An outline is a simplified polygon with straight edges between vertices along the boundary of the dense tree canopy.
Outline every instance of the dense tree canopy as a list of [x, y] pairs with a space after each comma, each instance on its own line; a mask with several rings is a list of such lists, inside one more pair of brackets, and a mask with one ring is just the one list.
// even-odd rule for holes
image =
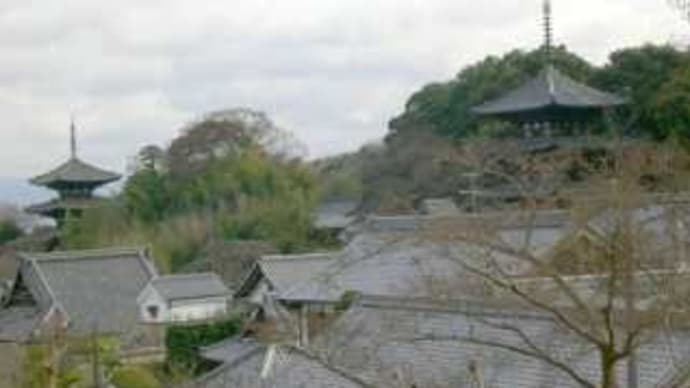
[[[433, 133], [447, 138], [460, 139], [481, 133], [478, 118], [470, 112], [472, 107], [506, 92], [537, 73], [544, 65], [544, 50], [526, 51], [516, 50], [500, 57], [492, 56], [461, 70], [455, 78], [446, 82], [429, 84], [411, 96], [402, 114], [390, 121], [390, 136], [412, 133]], [[618, 50], [611, 54], [609, 63], [602, 67], [593, 66], [582, 58], [568, 51], [562, 46], [552, 51], [552, 63], [565, 73], [577, 80], [630, 98], [630, 111], [635, 119], [635, 126], [639, 132], [663, 139], [671, 134], [665, 119], [657, 114], [659, 101], [664, 101], [669, 94], [677, 94], [678, 77], [685, 75], [677, 70], [690, 66], [690, 56], [687, 52], [668, 46], [647, 46]]]
[[[525, 51], [515, 50], [500, 57], [492, 56], [462, 69], [453, 80], [429, 84], [413, 94], [406, 103], [404, 112], [391, 120], [386, 143], [375, 152], [361, 151], [343, 160], [350, 160], [335, 171], [329, 171], [329, 175], [336, 176], [346, 170], [349, 177], [360, 177], [365, 200], [372, 207], [384, 211], [404, 211], [420, 197], [455, 195], [469, 183], [462, 168], [457, 162], [461, 146], [469, 140], [491, 138], [496, 135], [490, 122], [480, 119], [470, 111], [472, 107], [506, 92], [536, 74], [546, 64], [543, 50]], [[612, 53], [607, 64], [597, 67], [562, 47], [552, 50], [552, 63], [562, 71], [575, 79], [603, 90], [613, 92], [629, 99], [630, 105], [618, 110], [616, 128], [624, 126], [628, 133], [647, 139], [662, 140], [671, 137], [689, 140], [690, 133], [690, 54], [686, 51], [669, 46], [646, 45], [618, 50]], [[359, 174], [352, 172], [353, 167], [360, 166]]]
[[178, 269], [199, 258], [206, 246], [217, 240], [259, 240], [269, 242], [283, 251], [307, 249], [319, 243], [311, 240], [311, 215], [317, 196], [316, 181], [311, 169], [298, 157], [302, 149], [288, 133], [277, 127], [263, 113], [242, 109], [211, 113], [186, 126], [166, 150], [147, 145], [137, 156], [136, 169], [126, 182], [121, 195], [110, 205], [85, 214], [82, 219], [68, 221], [65, 234], [68, 246], [81, 247], [128, 243], [145, 244], [152, 242], [157, 254], [165, 259], [164, 268]]
[[0, 245], [10, 241], [17, 239], [23, 235], [22, 229], [18, 226], [14, 220], [7, 219], [5, 220], [0, 220]]
[[[659, 46], [647, 45], [640, 47], [618, 50], [612, 53], [608, 64], [598, 70], [594, 80], [594, 84], [603, 88], [625, 95], [630, 99], [629, 110], [635, 127], [640, 132], [658, 139], [663, 139], [673, 134], [680, 134], [679, 130], [668, 126], [669, 118], [660, 113], [660, 109], [665, 112], [666, 108], [660, 105], [674, 94], [683, 93], [683, 77], [687, 77], [689, 73], [681, 71], [690, 67], [690, 54], [686, 51], [681, 51], [670, 46]], [[677, 120], [686, 122], [690, 117], [687, 110], [684, 112], [676, 110]]]
[[[501, 57], [490, 56], [478, 63], [462, 69], [454, 79], [441, 83], [431, 83], [412, 95], [405, 106], [405, 111], [390, 122], [390, 135], [425, 132], [458, 139], [477, 134], [479, 130], [477, 117], [469, 110], [484, 101], [493, 98], [518, 85], [537, 73], [545, 65], [544, 50], [537, 50], [529, 52], [515, 50]], [[576, 79], [588, 81], [595, 75], [595, 69], [583, 59], [569, 52], [563, 46], [552, 50], [551, 56], [553, 64]]]

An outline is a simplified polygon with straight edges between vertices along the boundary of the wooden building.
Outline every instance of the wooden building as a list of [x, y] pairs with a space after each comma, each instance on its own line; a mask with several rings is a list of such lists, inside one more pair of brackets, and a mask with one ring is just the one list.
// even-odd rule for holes
[[121, 175], [91, 165], [79, 159], [76, 150], [75, 127], [73, 122], [71, 128], [71, 154], [68, 160], [51, 171], [33, 178], [29, 181], [34, 185], [45, 187], [58, 192], [58, 197], [47, 202], [33, 205], [26, 208], [27, 212], [55, 219], [59, 226], [69, 216], [80, 216], [84, 210], [98, 205], [101, 201], [93, 194], [97, 188], [120, 179]]
[[551, 5], [550, 0], [544, 0], [544, 18], [545, 42], [543, 47], [545, 62], [543, 68], [537, 75], [511, 90], [505, 92], [494, 99], [485, 102], [473, 108], [473, 112], [482, 117], [497, 119], [509, 123], [522, 129], [522, 135], [527, 138], [564, 136], [575, 137], [581, 136], [588, 124], [597, 119], [601, 119], [606, 112], [626, 103], [625, 99], [614, 94], [599, 90], [578, 81], [563, 73], [553, 65], [551, 53], [552, 49]]

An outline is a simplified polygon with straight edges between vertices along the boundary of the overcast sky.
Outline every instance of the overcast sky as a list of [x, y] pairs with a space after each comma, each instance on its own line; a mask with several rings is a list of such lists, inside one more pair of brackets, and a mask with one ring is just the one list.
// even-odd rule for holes
[[[55, 166], [68, 155], [69, 111], [76, 113], [81, 156], [90, 162], [123, 172], [127, 158], [148, 143], [165, 145], [186, 121], [208, 110], [245, 106], [265, 111], [281, 126], [293, 131], [309, 148], [312, 157], [355, 149], [365, 142], [382, 137], [388, 119], [400, 112], [407, 97], [427, 82], [448, 80], [463, 66], [491, 54], [500, 54], [512, 48], [534, 48], [540, 44], [540, 0], [199, 0], [189, 1], [167, 0], [0, 0], [0, 113], [3, 125], [0, 135], [0, 177], [26, 178]], [[666, 4], [666, 0], [554, 0], [555, 39], [592, 61], [601, 64], [611, 49], [649, 42], [681, 42], [690, 29]]]

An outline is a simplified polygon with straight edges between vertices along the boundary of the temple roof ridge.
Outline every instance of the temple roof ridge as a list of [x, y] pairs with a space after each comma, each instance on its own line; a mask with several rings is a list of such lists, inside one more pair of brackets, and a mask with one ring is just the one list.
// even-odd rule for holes
[[554, 106], [569, 108], [600, 108], [611, 107], [625, 104], [625, 99], [617, 95], [596, 89], [575, 80], [562, 72], [549, 63], [536, 75], [517, 87], [494, 99], [483, 103], [473, 108], [473, 112], [482, 115], [505, 115], [542, 109]]
[[109, 183], [117, 180], [121, 178], [120, 174], [102, 169], [85, 162], [75, 156], [73, 156], [65, 162], [56, 168], [46, 173], [33, 178], [30, 181], [32, 184], [49, 187], [54, 184], [61, 183], [86, 183], [94, 185], [100, 185]]

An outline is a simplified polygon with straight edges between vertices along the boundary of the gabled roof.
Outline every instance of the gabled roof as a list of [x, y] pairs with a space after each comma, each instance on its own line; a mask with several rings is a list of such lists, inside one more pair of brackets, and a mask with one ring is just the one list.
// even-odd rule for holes
[[277, 295], [278, 299], [295, 302], [338, 302], [346, 292], [355, 292], [376, 295], [392, 295], [423, 296], [432, 291], [428, 287], [430, 279], [434, 278], [434, 282], [440, 284], [443, 280], [456, 279], [462, 275], [461, 266], [454, 264], [448, 253], [449, 245], [430, 241], [424, 241], [414, 236], [388, 234], [366, 235], [355, 237], [346, 248], [345, 254], [332, 262], [323, 270], [304, 281], [295, 284]]
[[258, 260], [250, 272], [242, 283], [236, 294], [237, 297], [243, 297], [249, 295], [257, 284], [262, 279], [266, 279], [276, 293], [283, 292], [296, 285], [301, 284], [318, 274], [334, 261], [335, 257], [339, 256], [342, 252], [327, 252], [320, 253], [289, 255], [267, 255]]
[[[525, 345], [515, 331], [501, 327], [519, 328], [534, 344], [594, 381], [598, 381], [599, 361], [595, 350], [542, 314], [518, 312], [514, 309], [497, 309], [492, 306], [460, 302], [446, 307], [429, 301], [391, 298], [372, 298], [364, 296], [328, 330], [313, 343], [333, 363], [373, 385], [382, 384], [395, 375], [408, 386], [474, 386], [477, 375], [471, 371], [480, 371], [486, 385], [498, 388], [567, 387], [579, 386], [566, 374], [544, 362], [476, 342], [492, 342], [525, 349]], [[639, 387], [654, 388], [667, 376], [676, 372], [674, 360], [686, 360], [690, 353], [690, 338], [687, 331], [673, 329], [667, 333], [658, 333], [643, 341], [637, 353], [640, 368]], [[618, 370], [618, 383], [627, 387], [624, 367]]]
[[[464, 241], [435, 239], [421, 230], [401, 231], [393, 232], [364, 232], [353, 238], [343, 252], [319, 273], [278, 293], [278, 299], [296, 302], [337, 302], [348, 291], [372, 295], [391, 296], [424, 297], [449, 292], [448, 284], [463, 283], [470, 275], [457, 261], [461, 260], [466, 264], [481, 265], [480, 260], [487, 260], [487, 255], [504, 266], [505, 270], [518, 274], [527, 272], [526, 263], [497, 250], [488, 252], [479, 245]], [[516, 250], [525, 249], [537, 255], [546, 252], [564, 236], [566, 231], [564, 227], [545, 222], [532, 228], [528, 234], [524, 228], [508, 227], [499, 230], [497, 239]]]
[[[241, 345], [241, 353], [235, 354], [222, 365], [209, 373], [193, 381], [188, 387], [211, 388], [242, 387], [273, 388], [302, 388], [306, 387], [325, 388], [361, 388], [367, 386], [355, 377], [349, 375], [329, 364], [325, 363], [302, 349], [293, 346], [283, 345], [267, 346], [256, 343], [249, 346]], [[226, 346], [230, 350], [236, 350], [238, 345], [230, 341], [226, 341], [220, 347]]]
[[223, 283], [217, 274], [211, 272], [194, 274], [172, 275], [161, 276], [152, 279], [150, 283], [151, 287], [157, 291], [159, 295], [167, 301], [186, 299], [194, 299], [210, 297], [226, 297], [230, 296], [230, 291]]
[[84, 162], [74, 156], [66, 162], [54, 169], [46, 173], [33, 178], [29, 181], [33, 184], [50, 187], [62, 183], [87, 183], [93, 185], [100, 185], [109, 183], [117, 180], [121, 178], [120, 174], [104, 170]]
[[140, 292], [157, 273], [149, 259], [145, 249], [127, 248], [114, 248], [110, 249], [56, 252], [50, 253], [20, 253], [21, 261], [20, 276], [41, 311], [46, 312], [57, 307], [67, 315], [70, 333], [82, 335], [97, 331], [101, 333], [131, 335], [138, 324], [138, 308], [136, 300]]
[[321, 253], [294, 255], [276, 255], [264, 256], [258, 263], [267, 279], [277, 291], [283, 291], [310, 278], [328, 266], [340, 252], [329, 252], [325, 253]]
[[548, 65], [536, 76], [516, 88], [493, 100], [488, 101], [471, 109], [476, 113], [482, 115], [508, 115], [525, 112], [541, 110], [551, 107], [558, 107], [576, 109], [587, 109], [609, 107], [625, 104], [624, 99], [616, 95], [598, 90], [576, 81], [557, 70], [554, 66]]

